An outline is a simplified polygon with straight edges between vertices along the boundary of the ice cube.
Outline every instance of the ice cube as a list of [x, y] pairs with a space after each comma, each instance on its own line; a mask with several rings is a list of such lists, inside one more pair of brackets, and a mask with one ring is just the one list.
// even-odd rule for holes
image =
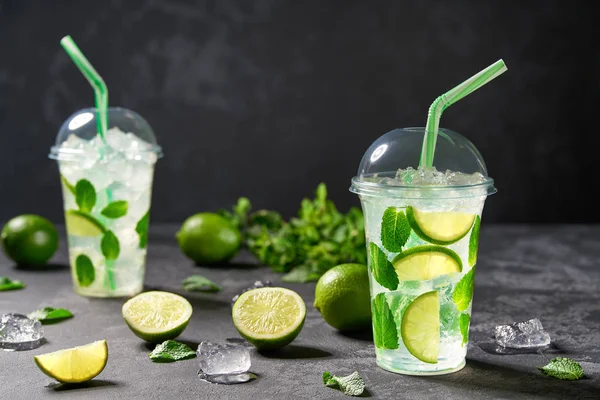
[[523, 349], [524, 348], [532, 348], [548, 346], [551, 342], [550, 336], [544, 329], [539, 319], [535, 318], [530, 320], [526, 321], [497, 326], [495, 329], [495, 337], [497, 344], [503, 347]]
[[225, 375], [238, 374], [247, 372], [250, 367], [251, 363], [249, 351], [245, 346], [227, 343], [223, 344], [207, 341], [202, 341], [198, 347], [197, 354], [199, 360], [200, 368], [205, 375]]
[[245, 292], [251, 290], [264, 287], [269, 287], [273, 284], [268, 280], [262, 281], [258, 280], [253, 283], [253, 285], [245, 289], [240, 293], [236, 295], [232, 298], [232, 305], [236, 302], [240, 295]]
[[28, 350], [38, 348], [43, 342], [44, 334], [42, 325], [39, 321], [30, 319], [24, 315], [14, 313], [0, 314], [0, 348], [6, 350]]
[[244, 383], [256, 378], [257, 377], [254, 373], [247, 372], [236, 374], [229, 374], [209, 375], [205, 374], [202, 370], [199, 370], [198, 373], [199, 378], [206, 381], [210, 383], [223, 384], [229, 385], [234, 384]]

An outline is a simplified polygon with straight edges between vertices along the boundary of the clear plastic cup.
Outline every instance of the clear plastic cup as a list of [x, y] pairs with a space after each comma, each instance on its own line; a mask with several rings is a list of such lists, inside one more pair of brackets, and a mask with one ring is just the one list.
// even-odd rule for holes
[[485, 198], [496, 191], [481, 155], [471, 142], [456, 132], [440, 129], [433, 163], [441, 173], [447, 170], [469, 174], [479, 173], [477, 177], [450, 176], [451, 185], [419, 183], [419, 174], [413, 174], [413, 184], [402, 184], [395, 179], [398, 169], [418, 166], [425, 128], [406, 128], [394, 130], [382, 136], [371, 145], [362, 159], [357, 176], [352, 179], [351, 191], [359, 195], [365, 220], [376, 357], [378, 366], [393, 372], [412, 375], [433, 375], [451, 373], [464, 367], [467, 348], [480, 220]]
[[143, 287], [154, 166], [158, 158], [162, 157], [162, 151], [149, 124], [138, 113], [122, 108], [108, 108], [108, 130], [104, 140], [97, 134], [96, 109], [88, 108], [76, 112], [67, 119], [59, 130], [55, 144], [51, 149], [49, 157], [58, 161], [61, 180], [71, 267], [74, 289], [80, 295], [95, 297], [113, 297], [132, 296], [142, 291]]

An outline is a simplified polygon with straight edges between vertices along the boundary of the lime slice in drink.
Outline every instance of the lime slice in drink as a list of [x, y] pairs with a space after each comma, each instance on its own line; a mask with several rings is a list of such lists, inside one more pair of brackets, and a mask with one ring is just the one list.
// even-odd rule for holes
[[424, 280], [429, 280], [442, 275], [460, 272], [462, 271], [462, 263], [460, 257], [453, 251], [445, 247], [430, 245], [424, 245], [411, 248], [397, 255], [392, 262], [400, 281]]
[[192, 314], [192, 306], [186, 299], [178, 295], [166, 292], [156, 291], [150, 291], [138, 295], [132, 298], [125, 303], [122, 308], [122, 314], [125, 321], [134, 334], [146, 341], [156, 343], [175, 338], [181, 334], [187, 326]]
[[438, 357], [440, 336], [439, 327], [440, 325], [438, 291], [432, 291], [421, 295], [414, 300], [407, 308], [402, 317], [401, 330], [401, 334], [404, 345], [412, 355], [423, 362], [435, 364]]
[[68, 235], [91, 237], [99, 236], [105, 232], [105, 227], [92, 216], [83, 212], [76, 210], [69, 210], [65, 212], [65, 218], [67, 231]]
[[279, 287], [266, 287], [248, 291], [242, 294], [234, 304], [232, 312], [233, 323], [240, 334], [259, 349], [275, 349], [286, 345], [293, 341], [302, 329], [306, 315], [306, 307], [302, 298], [294, 291]]
[[464, 237], [469, 232], [477, 214], [471, 214], [459, 212], [428, 212], [420, 211], [413, 207], [407, 207], [407, 217], [410, 224], [416, 234], [424, 240], [439, 245], [445, 245], [453, 243]]
[[35, 356], [34, 357], [35, 362], [42, 372], [60, 382], [67, 383], [78, 383], [87, 381], [92, 379], [102, 372], [106, 365], [108, 357], [108, 348], [105, 340], [101, 340], [86, 345]]

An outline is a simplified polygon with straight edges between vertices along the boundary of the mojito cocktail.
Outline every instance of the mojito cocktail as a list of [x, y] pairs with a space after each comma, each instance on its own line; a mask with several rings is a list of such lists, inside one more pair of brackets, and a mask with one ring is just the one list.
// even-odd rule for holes
[[[480, 154], [466, 138], [452, 131], [441, 131], [438, 140], [438, 165], [457, 167], [470, 173], [448, 171], [442, 172], [432, 168], [414, 168], [394, 169], [397, 163], [417, 164], [418, 149], [423, 137], [423, 128], [397, 129], [379, 138], [365, 154], [357, 176], [352, 181], [351, 191], [359, 194], [364, 214], [367, 244], [374, 340], [378, 365], [390, 371], [416, 375], [443, 374], [461, 369], [464, 365], [467, 348], [481, 215], [486, 196], [494, 192], [493, 181], [489, 178]], [[415, 151], [401, 152], [410, 148]]]
[[95, 109], [82, 110], [72, 115], [63, 125], [49, 157], [57, 159], [62, 183], [66, 226], [74, 290], [81, 295], [99, 297], [111, 297], [130, 296], [141, 292], [143, 287], [154, 166], [158, 157], [162, 154], [150, 127], [142, 117], [132, 111], [120, 108], [108, 108], [109, 128], [103, 138], [96, 133]]

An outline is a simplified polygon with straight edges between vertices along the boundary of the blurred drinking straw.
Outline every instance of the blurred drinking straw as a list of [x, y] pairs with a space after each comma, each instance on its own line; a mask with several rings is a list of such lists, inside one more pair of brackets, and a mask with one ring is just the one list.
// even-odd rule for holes
[[501, 58], [496, 62], [439, 97], [431, 104], [428, 115], [419, 166], [428, 167], [432, 167], [434, 156], [440, 119], [442, 114], [445, 109], [486, 84], [500, 75], [508, 69]]

